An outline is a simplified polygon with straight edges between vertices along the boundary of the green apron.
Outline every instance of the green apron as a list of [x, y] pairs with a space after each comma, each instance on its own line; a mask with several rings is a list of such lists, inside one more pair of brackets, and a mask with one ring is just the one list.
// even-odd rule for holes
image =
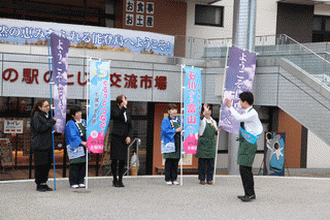
[[237, 164], [244, 166], [247, 166], [252, 167], [257, 149], [257, 143], [253, 144], [252, 144], [245, 140], [240, 131], [239, 138], [239, 147], [238, 151]]
[[[174, 138], [175, 140], [175, 152], [171, 153], [164, 153], [163, 156], [164, 159], [180, 159], [180, 142], [181, 144], [180, 136], [181, 138], [180, 133], [176, 133]], [[180, 123], [178, 119], [176, 122], [172, 121], [173, 128], [176, 129], [180, 127]]]
[[203, 135], [199, 137], [198, 142], [197, 152], [195, 156], [197, 158], [215, 158], [216, 141], [214, 136], [216, 132], [216, 128], [214, 127], [213, 123], [206, 123], [205, 129]]

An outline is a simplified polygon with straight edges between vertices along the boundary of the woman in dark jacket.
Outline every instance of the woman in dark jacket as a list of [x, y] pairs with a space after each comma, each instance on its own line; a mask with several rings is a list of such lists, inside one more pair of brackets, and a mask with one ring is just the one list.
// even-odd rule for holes
[[[121, 95], [116, 98], [116, 106], [112, 110], [111, 117], [113, 120], [113, 128], [111, 140], [111, 161], [112, 159], [111, 169], [113, 177], [113, 186], [118, 187], [124, 187], [122, 179], [124, 172], [124, 166], [127, 159], [127, 150], [128, 146], [131, 142], [131, 130], [132, 126], [130, 117], [128, 116], [126, 111], [127, 109], [127, 98], [123, 95]], [[117, 163], [118, 165], [118, 173], [117, 170]], [[118, 180], [117, 177], [117, 172], [118, 174]]]
[[48, 179], [48, 175], [51, 165], [53, 159], [52, 138], [52, 128], [56, 122], [56, 118], [50, 118], [49, 114], [50, 110], [49, 102], [45, 99], [39, 99], [37, 103], [34, 106], [31, 113], [31, 147], [34, 155], [35, 173], [35, 182], [37, 185], [37, 191], [53, 191], [46, 183]]

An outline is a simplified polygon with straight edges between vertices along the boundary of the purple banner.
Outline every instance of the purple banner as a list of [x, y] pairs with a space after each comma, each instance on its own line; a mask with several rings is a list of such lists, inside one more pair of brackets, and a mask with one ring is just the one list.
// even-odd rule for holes
[[54, 97], [54, 101], [55, 113], [54, 117], [58, 119], [54, 127], [55, 132], [61, 133], [64, 131], [66, 122], [67, 95], [67, 86], [68, 64], [68, 55], [69, 45], [70, 41], [67, 39], [59, 36], [55, 34], [51, 34], [50, 37], [51, 48], [52, 62], [52, 71], [54, 86], [53, 85]]
[[200, 114], [202, 103], [202, 89], [201, 70], [197, 68], [185, 67], [185, 75], [184, 98], [184, 149], [185, 153], [190, 154], [196, 154], [197, 150], [198, 136], [199, 127], [200, 123]]
[[[237, 48], [232, 46], [230, 53], [226, 81], [225, 90], [223, 100], [227, 98], [231, 100], [233, 106], [239, 113], [243, 113], [243, 110], [240, 105], [239, 99], [239, 95], [243, 92], [252, 91], [252, 88], [255, 74], [257, 55]], [[240, 125], [238, 121], [232, 116], [227, 105], [223, 103], [222, 106], [222, 110], [219, 125], [220, 128], [227, 131], [231, 133], [238, 134]]]

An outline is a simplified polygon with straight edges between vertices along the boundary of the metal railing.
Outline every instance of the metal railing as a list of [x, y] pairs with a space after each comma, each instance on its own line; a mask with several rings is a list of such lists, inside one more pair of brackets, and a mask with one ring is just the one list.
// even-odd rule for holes
[[[129, 174], [129, 171], [132, 166], [138, 167], [139, 163], [139, 147], [141, 143], [141, 139], [137, 138], [135, 138], [130, 144], [128, 147], [127, 152], [127, 169], [124, 174], [124, 175]], [[132, 157], [134, 154], [131, 155], [131, 149], [132, 149], [135, 142], [136, 142], [136, 156], [135, 161], [131, 161]], [[135, 175], [136, 176], [137, 176], [138, 170], [136, 170]]]
[[[290, 37], [286, 35], [282, 34], [283, 35], [277, 35], [255, 36], [255, 51], [259, 57], [282, 57], [287, 59], [296, 65], [310, 74], [315, 78], [319, 80], [321, 83], [327, 87], [330, 87], [330, 61], [321, 56], [303, 44], [300, 43]], [[231, 45], [232, 41], [230, 38], [225, 38], [221, 39], [208, 39], [208, 45], [205, 49], [204, 55], [205, 59], [218, 59], [222, 58], [227, 55], [225, 53], [227, 45]], [[324, 48], [324, 53], [327, 54], [326, 49], [328, 48]]]

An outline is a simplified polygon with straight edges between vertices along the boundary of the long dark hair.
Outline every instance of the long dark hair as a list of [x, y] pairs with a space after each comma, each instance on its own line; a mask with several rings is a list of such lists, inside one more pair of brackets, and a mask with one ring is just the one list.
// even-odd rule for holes
[[40, 107], [41, 108], [44, 102], [47, 102], [45, 101], [49, 102], [47, 99], [43, 98], [40, 99], [36, 102], [38, 103], [35, 103], [31, 112], [31, 118], [33, 117], [36, 111], [40, 111], [41, 110], [37, 107]]

